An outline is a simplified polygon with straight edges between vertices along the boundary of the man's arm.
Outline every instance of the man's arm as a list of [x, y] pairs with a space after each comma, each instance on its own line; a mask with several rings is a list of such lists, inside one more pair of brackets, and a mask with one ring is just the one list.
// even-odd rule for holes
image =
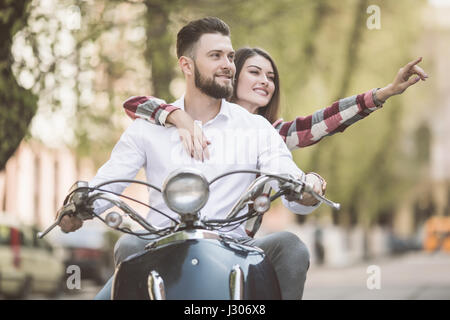
[[[135, 120], [123, 134], [113, 149], [110, 158], [98, 171], [95, 177], [89, 183], [89, 187], [92, 187], [108, 180], [125, 179], [133, 179], [141, 168], [145, 165], [146, 161], [145, 153], [142, 144], [141, 122]], [[60, 226], [63, 232], [71, 232], [76, 230], [82, 226], [82, 221], [76, 217], [65, 216], [61, 221]], [[110, 202], [103, 200], [98, 200], [94, 202], [94, 210], [97, 215], [114, 206]], [[115, 192], [121, 194], [125, 188], [130, 184], [128, 183], [115, 183], [102, 186], [101, 189]]]
[[[89, 186], [92, 187], [108, 180], [125, 179], [134, 179], [140, 169], [145, 165], [146, 161], [145, 152], [142, 145], [142, 136], [141, 131], [142, 127], [138, 121], [135, 121], [122, 135], [120, 139], [112, 150], [110, 158], [98, 171], [94, 178], [89, 182]], [[128, 183], [114, 183], [100, 187], [103, 189], [121, 194], [125, 188], [130, 184]], [[95, 213], [100, 213], [113, 206], [109, 202], [99, 201], [94, 202]]]
[[[258, 169], [264, 172], [268, 172], [280, 174], [290, 174], [300, 179], [305, 179], [305, 173], [297, 167], [292, 158], [292, 156], [279, 134], [274, 129], [267, 120], [259, 116], [258, 117], [258, 135], [257, 139], [258, 147]], [[283, 204], [289, 209], [295, 213], [302, 214], [308, 214], [318, 207], [322, 202], [311, 201], [311, 197], [305, 195], [304, 200], [292, 201], [287, 201], [283, 196], [282, 200]], [[319, 190], [321, 189], [321, 186], [314, 186]]]

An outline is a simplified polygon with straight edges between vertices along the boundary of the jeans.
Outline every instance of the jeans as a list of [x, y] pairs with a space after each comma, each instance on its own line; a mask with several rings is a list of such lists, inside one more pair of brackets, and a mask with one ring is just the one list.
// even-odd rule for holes
[[[270, 234], [257, 239], [249, 238], [239, 239], [241, 243], [261, 248], [272, 263], [279, 281], [283, 301], [284, 300], [301, 300], [302, 298], [307, 271], [309, 269], [310, 261], [309, 251], [306, 246], [297, 236], [292, 233], [283, 231]], [[124, 235], [117, 241], [114, 251], [114, 259], [116, 266], [127, 257], [138, 252], [142, 251], [150, 240], [145, 240], [129, 235]], [[112, 281], [112, 277], [94, 299], [99, 300], [109, 300], [111, 295]]]

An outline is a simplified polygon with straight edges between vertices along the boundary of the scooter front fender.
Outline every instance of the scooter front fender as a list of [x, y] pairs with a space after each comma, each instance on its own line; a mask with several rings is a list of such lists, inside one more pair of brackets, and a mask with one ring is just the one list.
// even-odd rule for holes
[[[231, 241], [224, 241], [212, 239], [193, 239], [174, 242], [130, 256], [120, 264], [116, 270], [113, 288], [113, 299], [157, 299], [192, 300], [264, 299], [281, 299], [280, 289], [276, 275], [270, 262], [260, 249], [242, 245]], [[160, 292], [154, 293], [155, 285]]]

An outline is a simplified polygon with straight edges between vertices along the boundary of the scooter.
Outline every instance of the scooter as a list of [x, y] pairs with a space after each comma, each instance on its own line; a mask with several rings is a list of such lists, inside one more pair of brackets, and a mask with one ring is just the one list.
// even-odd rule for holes
[[[75, 215], [84, 220], [97, 218], [113, 229], [147, 239], [152, 239], [143, 251], [128, 257], [117, 266], [115, 271], [111, 299], [156, 300], [172, 299], [179, 300], [275, 300], [282, 299], [277, 277], [270, 262], [261, 249], [240, 243], [225, 232], [261, 215], [269, 210], [271, 202], [283, 195], [289, 200], [300, 199], [305, 191], [336, 210], [341, 206], [314, 192], [312, 186], [289, 175], [272, 174], [254, 170], [242, 170], [232, 171], [219, 176], [208, 182], [199, 170], [184, 168], [172, 172], [166, 179], [161, 189], [146, 182], [135, 180], [115, 180], [107, 181], [94, 187], [89, 187], [87, 182], [79, 181], [74, 184], [57, 215], [55, 223], [39, 235], [40, 239], [57, 226], [64, 215]], [[152, 225], [119, 197], [125, 197], [143, 204], [137, 200], [103, 189], [102, 186], [119, 182], [139, 183], [162, 192], [163, 198], [169, 209], [177, 213], [180, 220], [174, 219], [169, 227], [159, 228]], [[224, 219], [214, 219], [200, 218], [200, 211], [208, 201], [210, 186], [223, 178], [233, 174], [254, 174], [258, 176], [237, 201]], [[122, 214], [115, 211], [109, 212], [104, 218], [94, 212], [93, 203], [97, 200], [108, 201], [121, 210]], [[144, 229], [145, 233], [133, 231], [128, 227], [123, 226], [123, 216], [133, 219]], [[271, 195], [271, 188], [274, 184], [278, 185], [277, 192]]]

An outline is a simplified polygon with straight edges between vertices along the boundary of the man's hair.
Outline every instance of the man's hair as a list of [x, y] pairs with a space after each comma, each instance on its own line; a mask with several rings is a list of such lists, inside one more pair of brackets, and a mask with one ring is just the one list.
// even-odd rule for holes
[[208, 17], [197, 20], [191, 21], [180, 30], [177, 35], [177, 57], [179, 58], [182, 56], [188, 56], [194, 59], [194, 47], [197, 42], [203, 34], [212, 33], [219, 33], [225, 36], [230, 36], [230, 30], [227, 24], [218, 18], [214, 17]]

